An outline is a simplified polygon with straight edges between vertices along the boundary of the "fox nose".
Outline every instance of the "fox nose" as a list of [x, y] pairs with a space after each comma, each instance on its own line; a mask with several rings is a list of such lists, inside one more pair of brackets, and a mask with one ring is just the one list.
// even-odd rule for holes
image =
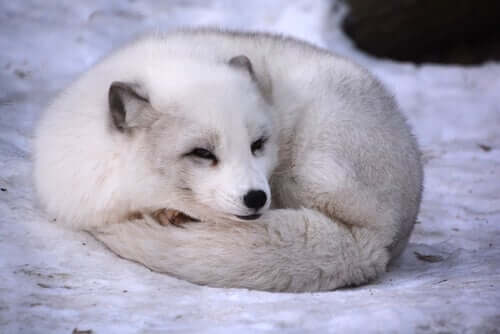
[[265, 192], [261, 190], [251, 190], [244, 196], [243, 200], [245, 205], [249, 208], [256, 210], [258, 210], [264, 206], [267, 200], [267, 197]]

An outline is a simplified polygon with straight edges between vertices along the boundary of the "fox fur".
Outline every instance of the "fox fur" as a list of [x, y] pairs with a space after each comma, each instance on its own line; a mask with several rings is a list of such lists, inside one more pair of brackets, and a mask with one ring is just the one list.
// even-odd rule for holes
[[[369, 72], [354, 63], [302, 41], [275, 35], [200, 29], [147, 36], [121, 48], [90, 69], [59, 95], [44, 112], [38, 124], [34, 144], [34, 179], [41, 205], [63, 226], [89, 232], [120, 256], [140, 263], [154, 270], [196, 283], [217, 287], [235, 287], [274, 291], [321, 291], [368, 282], [384, 272], [390, 260], [398, 256], [405, 247], [417, 216], [421, 199], [423, 173], [417, 143], [391, 95]], [[180, 224], [159, 224], [154, 213], [164, 209], [175, 210], [190, 218]]]

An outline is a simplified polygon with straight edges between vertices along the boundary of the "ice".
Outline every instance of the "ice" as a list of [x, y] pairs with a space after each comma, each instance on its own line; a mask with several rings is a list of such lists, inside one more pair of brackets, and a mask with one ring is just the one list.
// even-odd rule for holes
[[[0, 333], [70, 333], [76, 328], [101, 333], [261, 333], [270, 332], [299, 333], [379, 333], [402, 332], [433, 333], [498, 333], [500, 325], [500, 64], [492, 63], [468, 67], [445, 65], [416, 65], [373, 58], [357, 50], [338, 28], [345, 9], [334, 1], [214, 1], [41, 1], [0, 1], [0, 195]], [[151, 271], [140, 265], [118, 258], [89, 235], [60, 229], [37, 206], [31, 182], [31, 142], [34, 124], [45, 104], [62, 88], [113, 48], [146, 31], [161, 31], [183, 26], [216, 25], [221, 27], [279, 32], [307, 40], [352, 59], [373, 71], [395, 96], [412, 125], [424, 152], [426, 181], [421, 213], [409, 246], [403, 256], [388, 273], [372, 284], [325, 293], [288, 294], [202, 287]]]

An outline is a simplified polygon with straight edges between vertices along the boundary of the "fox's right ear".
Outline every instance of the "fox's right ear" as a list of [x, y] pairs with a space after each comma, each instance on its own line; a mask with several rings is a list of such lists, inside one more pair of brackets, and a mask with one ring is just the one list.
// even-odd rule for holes
[[150, 126], [157, 118], [153, 109], [146, 95], [138, 84], [115, 81], [111, 85], [109, 89], [108, 96], [109, 109], [113, 126], [121, 132], [126, 132], [133, 128], [145, 128]]

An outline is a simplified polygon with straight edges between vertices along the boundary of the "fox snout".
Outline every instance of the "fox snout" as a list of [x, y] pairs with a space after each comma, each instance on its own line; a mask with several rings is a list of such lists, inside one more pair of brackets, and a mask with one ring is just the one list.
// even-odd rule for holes
[[253, 220], [258, 219], [262, 214], [257, 212], [266, 205], [267, 201], [267, 197], [266, 193], [262, 190], [258, 190], [250, 189], [243, 197], [243, 202], [246, 207], [255, 211], [255, 213], [253, 214], [243, 216], [239, 215], [237, 217], [244, 220]]
[[245, 206], [256, 211], [260, 209], [266, 204], [267, 200], [267, 196], [265, 192], [261, 190], [249, 190], [245, 196], [244, 194], [243, 201], [245, 205]]

